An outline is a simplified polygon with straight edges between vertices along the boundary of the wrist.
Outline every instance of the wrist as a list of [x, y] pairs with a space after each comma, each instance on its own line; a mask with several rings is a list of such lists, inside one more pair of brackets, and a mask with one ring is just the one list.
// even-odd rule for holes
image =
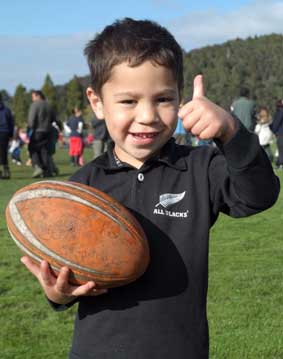
[[50, 301], [55, 304], [60, 305], [67, 305], [73, 302], [77, 297], [73, 296], [61, 296], [51, 295], [51, 296], [46, 294], [46, 296], [48, 299]]
[[218, 138], [219, 141], [223, 144], [225, 144], [229, 142], [233, 137], [237, 131], [237, 123], [233, 117], [229, 114], [227, 113], [226, 125], [225, 126], [222, 132]]

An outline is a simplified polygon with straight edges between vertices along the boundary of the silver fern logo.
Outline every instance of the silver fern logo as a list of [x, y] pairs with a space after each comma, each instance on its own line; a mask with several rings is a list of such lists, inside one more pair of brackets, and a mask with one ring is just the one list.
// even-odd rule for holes
[[186, 191], [184, 191], [184, 192], [176, 194], [168, 193], [161, 195], [160, 194], [159, 201], [155, 206], [156, 207], [161, 206], [167, 209], [169, 207], [181, 201], [184, 197], [186, 193]]
[[153, 210], [153, 214], [156, 215], [179, 218], [183, 219], [189, 217], [189, 210], [184, 211], [180, 212], [172, 211], [168, 208], [177, 203], [183, 200], [184, 196], [185, 198], [186, 191], [184, 191], [184, 192], [176, 194], [170, 193], [163, 194], [159, 196], [159, 201], [155, 206]]

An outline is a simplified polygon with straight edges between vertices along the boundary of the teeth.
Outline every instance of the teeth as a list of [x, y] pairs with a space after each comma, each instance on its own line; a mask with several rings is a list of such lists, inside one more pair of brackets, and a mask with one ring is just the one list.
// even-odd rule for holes
[[155, 134], [149, 133], [150, 134], [145, 134], [139, 133], [141, 134], [136, 133], [135, 135], [134, 133], [134, 136], [146, 139], [147, 138], [152, 138], [156, 135]]

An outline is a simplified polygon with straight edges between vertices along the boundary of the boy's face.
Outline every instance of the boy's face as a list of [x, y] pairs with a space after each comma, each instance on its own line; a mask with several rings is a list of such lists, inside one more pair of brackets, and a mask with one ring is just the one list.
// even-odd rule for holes
[[179, 101], [179, 97], [177, 83], [173, 76], [172, 71], [163, 66], [152, 64], [149, 60], [140, 65], [135, 67], [130, 67], [126, 62], [115, 66], [108, 81], [103, 85], [101, 98], [94, 93], [92, 89], [87, 89], [87, 94], [93, 109], [99, 119], [105, 119], [109, 133], [115, 144], [115, 151], [118, 157], [121, 161], [126, 162], [138, 168], [149, 158], [156, 154], [172, 135], [175, 129], [176, 125]]

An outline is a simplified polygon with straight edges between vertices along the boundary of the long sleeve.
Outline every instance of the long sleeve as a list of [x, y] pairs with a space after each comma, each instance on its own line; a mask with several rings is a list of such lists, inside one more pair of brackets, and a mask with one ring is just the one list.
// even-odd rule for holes
[[35, 124], [36, 118], [36, 107], [34, 103], [33, 103], [30, 108], [29, 110], [28, 119], [28, 127], [29, 129], [33, 129]]
[[283, 132], [283, 110], [280, 108], [278, 108], [275, 113], [273, 121], [271, 125], [270, 126], [271, 129], [274, 134], [278, 134], [280, 128], [282, 127], [282, 134]]
[[237, 132], [233, 138], [225, 145], [217, 144], [221, 152], [224, 156], [215, 156], [211, 162], [209, 172], [211, 190], [210, 190], [213, 206], [213, 210], [216, 216], [219, 210], [233, 217], [241, 217], [251, 215], [257, 213], [270, 207], [275, 203], [278, 197], [280, 189], [279, 179], [275, 175], [273, 171], [272, 166], [264, 150], [260, 147], [257, 135], [246, 130], [244, 126], [239, 123], [239, 127]]

